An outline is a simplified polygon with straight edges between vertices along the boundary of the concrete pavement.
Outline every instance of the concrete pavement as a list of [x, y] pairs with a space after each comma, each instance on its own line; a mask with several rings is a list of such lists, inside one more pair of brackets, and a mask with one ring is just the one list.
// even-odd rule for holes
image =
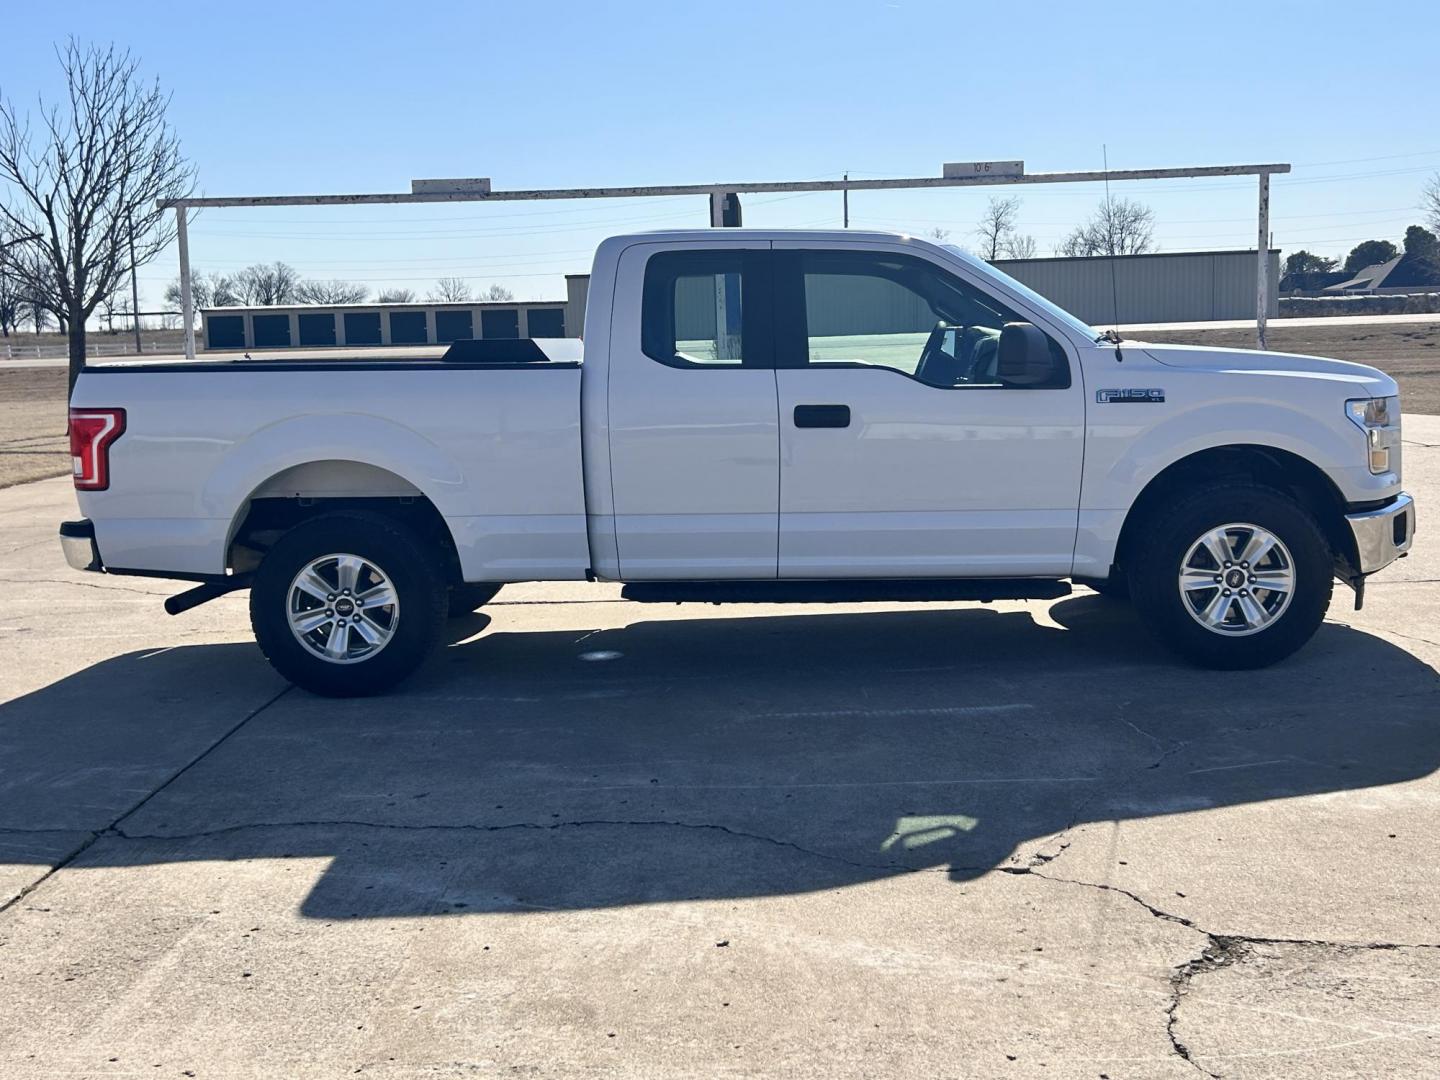
[[789, 608], [630, 605], [611, 586], [509, 586], [483, 614], [453, 624], [452, 644], [398, 694], [364, 701], [326, 701], [286, 688], [250, 643], [243, 593], [171, 620], [158, 607], [170, 583], [69, 572], [53, 539], [56, 521], [75, 512], [66, 480], [0, 490], [0, 1076], [13, 1077], [666, 1076], [1275, 1077], [1440, 1073], [1440, 870], [1433, 855], [1440, 814], [1440, 550], [1425, 523], [1440, 500], [1440, 418], [1406, 417], [1406, 484], [1421, 502], [1418, 551], [1374, 579], [1360, 614], [1340, 586], [1325, 627], [1302, 654], [1270, 671], [1224, 674], [1180, 668], [1150, 644], [1127, 609], [1082, 592], [1058, 602]]

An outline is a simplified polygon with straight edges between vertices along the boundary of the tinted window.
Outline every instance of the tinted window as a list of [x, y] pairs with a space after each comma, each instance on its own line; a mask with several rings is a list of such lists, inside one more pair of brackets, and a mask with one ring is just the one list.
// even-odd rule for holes
[[[799, 276], [803, 294], [805, 363], [862, 365], [889, 368], [939, 388], [1000, 387], [1007, 384], [999, 367], [1001, 332], [1007, 323], [1022, 321], [1022, 317], [1001, 302], [921, 259], [886, 253], [844, 252], [801, 252], [787, 257], [790, 274]], [[1063, 369], [1064, 353], [1051, 341], [1052, 353]], [[1045, 386], [1068, 385], [1068, 373], [1063, 382], [1049, 381]]]
[[769, 366], [771, 348], [766, 323], [769, 304], [762, 278], [764, 252], [662, 252], [647, 262], [642, 305], [642, 349], [648, 357], [674, 367], [714, 367]]

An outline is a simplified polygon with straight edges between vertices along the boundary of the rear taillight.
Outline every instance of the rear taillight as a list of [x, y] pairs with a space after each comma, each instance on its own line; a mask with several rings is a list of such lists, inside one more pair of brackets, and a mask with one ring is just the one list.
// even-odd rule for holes
[[126, 417], [124, 409], [106, 409], [70, 408], [69, 413], [69, 433], [74, 485], [75, 489], [85, 491], [103, 491], [109, 486], [109, 447], [125, 430]]

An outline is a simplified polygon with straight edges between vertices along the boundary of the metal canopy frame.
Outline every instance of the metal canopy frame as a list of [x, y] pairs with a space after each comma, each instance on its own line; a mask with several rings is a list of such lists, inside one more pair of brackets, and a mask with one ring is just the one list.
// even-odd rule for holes
[[186, 215], [190, 209], [262, 207], [384, 205], [461, 202], [493, 202], [702, 195], [708, 198], [711, 226], [722, 227], [725, 197], [730, 194], [751, 193], [840, 191], [847, 200], [850, 191], [1069, 183], [1240, 176], [1258, 177], [1257, 282], [1257, 344], [1264, 350], [1268, 312], [1269, 176], [1291, 172], [1289, 163], [1113, 170], [899, 178], [751, 182], [551, 189], [489, 190], [488, 181], [455, 181], [455, 190], [434, 190], [435, 181], [425, 182], [426, 191], [383, 193], [202, 197], [163, 201], [159, 205], [176, 211], [186, 358], [195, 357], [194, 315]]

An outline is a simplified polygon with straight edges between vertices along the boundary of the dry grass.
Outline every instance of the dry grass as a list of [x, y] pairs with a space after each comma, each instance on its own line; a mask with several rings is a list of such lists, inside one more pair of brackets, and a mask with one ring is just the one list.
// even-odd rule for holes
[[0, 368], [0, 487], [69, 473], [71, 469], [66, 432], [66, 395], [67, 373], [63, 367], [43, 368]]
[[[1271, 349], [1364, 362], [1385, 370], [1399, 380], [1406, 412], [1440, 415], [1440, 323], [1383, 326], [1287, 327], [1283, 322], [1271, 325], [1269, 340]], [[70, 464], [65, 429], [65, 398], [66, 374], [64, 368], [7, 368], [0, 362], [0, 487], [70, 473]], [[1207, 330], [1170, 333], [1145, 332], [1148, 341], [1234, 347], [1253, 347], [1253, 330]]]
[[[1379, 368], [1399, 381], [1404, 412], [1440, 415], [1440, 323], [1399, 323], [1369, 327], [1362, 325], [1288, 327], [1283, 321], [1270, 322], [1267, 339], [1270, 350], [1355, 361]], [[1156, 343], [1176, 343], [1221, 347], [1254, 348], [1254, 330], [1204, 330], [1163, 333], [1147, 331], [1135, 333], [1139, 338]]]

